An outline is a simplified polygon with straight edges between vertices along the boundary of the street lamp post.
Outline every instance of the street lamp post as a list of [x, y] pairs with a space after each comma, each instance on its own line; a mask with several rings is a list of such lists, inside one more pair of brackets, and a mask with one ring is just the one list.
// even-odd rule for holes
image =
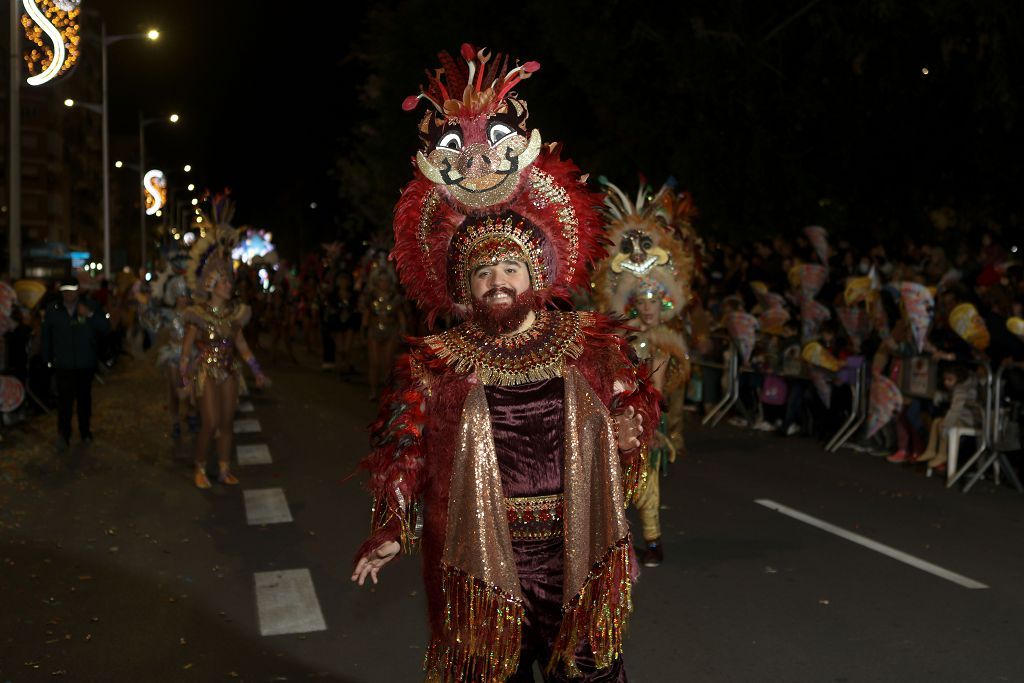
[[107, 50], [110, 45], [126, 40], [139, 39], [157, 40], [160, 34], [155, 29], [145, 33], [107, 35], [105, 21], [100, 21], [101, 72], [101, 104], [77, 103], [71, 100], [64, 101], [67, 106], [77, 105], [101, 115], [102, 119], [102, 162], [104, 243], [103, 248], [103, 267], [108, 273], [112, 272], [110, 209], [109, 132], [108, 81]]
[[9, 64], [9, 104], [10, 114], [8, 124], [9, 141], [8, 152], [8, 179], [9, 183], [8, 202], [9, 261], [8, 268], [12, 278], [21, 277], [22, 271], [21, 214], [20, 104], [21, 58], [18, 48], [21, 38], [21, 21], [19, 3], [11, 1], [10, 5]]

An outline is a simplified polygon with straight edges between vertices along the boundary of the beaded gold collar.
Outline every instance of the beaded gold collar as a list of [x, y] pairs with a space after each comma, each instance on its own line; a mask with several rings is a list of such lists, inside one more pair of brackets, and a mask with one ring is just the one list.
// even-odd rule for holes
[[424, 338], [424, 343], [456, 373], [475, 372], [482, 383], [489, 385], [510, 386], [545, 380], [563, 376], [566, 356], [574, 360], [584, 351], [582, 328], [586, 323], [585, 317], [591, 314], [579, 312], [540, 311], [532, 327], [524, 332], [506, 336], [493, 336], [486, 333], [475, 323], [468, 322], [443, 333]]

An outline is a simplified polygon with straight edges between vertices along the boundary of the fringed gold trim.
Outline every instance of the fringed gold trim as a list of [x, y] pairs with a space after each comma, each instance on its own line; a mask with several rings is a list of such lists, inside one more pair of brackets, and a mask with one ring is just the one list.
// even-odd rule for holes
[[646, 486], [649, 469], [649, 446], [645, 444], [640, 447], [640, 452], [634, 457], [633, 461], [626, 469], [623, 475], [624, 501], [624, 507], [628, 507], [629, 503], [636, 500], [642, 493]]
[[393, 519], [397, 519], [399, 523], [399, 541], [405, 554], [411, 554], [419, 539], [416, 530], [418, 510], [416, 505], [407, 505], [397, 484], [394, 491], [400, 509], [396, 509], [384, 496], [374, 495], [373, 504], [371, 511], [371, 534], [389, 525]]
[[514, 674], [518, 665], [521, 642], [523, 607], [521, 600], [481, 581], [454, 567], [443, 565], [441, 583], [446, 605], [445, 619], [442, 633], [433, 636], [425, 658], [426, 681], [430, 683], [500, 683]]
[[584, 314], [543, 311], [538, 313], [534, 325], [527, 331], [505, 337], [495, 337], [486, 334], [473, 323], [466, 323], [446, 332], [425, 338], [427, 344], [438, 358], [443, 360], [454, 373], [476, 372], [481, 382], [488, 385], [511, 386], [557, 378], [564, 375], [566, 358], [576, 359], [584, 352], [584, 340], [581, 321], [588, 321]]
[[632, 610], [631, 591], [632, 586], [631, 571], [630, 538], [620, 539], [593, 568], [579, 593], [563, 607], [563, 619], [547, 670], [549, 674], [554, 672], [561, 663], [568, 675], [575, 677], [582, 675], [575, 661], [575, 652], [581, 642], [586, 641], [592, 649], [597, 669], [607, 669], [621, 654], [628, 617]]

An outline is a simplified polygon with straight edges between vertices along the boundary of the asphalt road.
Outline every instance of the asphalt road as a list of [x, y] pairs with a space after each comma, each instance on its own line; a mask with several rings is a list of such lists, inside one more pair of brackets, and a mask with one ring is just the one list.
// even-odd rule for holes
[[[367, 448], [364, 427], [373, 416], [365, 385], [322, 374], [309, 359], [304, 366], [272, 366], [273, 389], [251, 399], [260, 432], [238, 435], [238, 444], [266, 444], [273, 462], [240, 467], [241, 488], [198, 491], [190, 483], [187, 442], [148, 448], [129, 461], [106, 458], [101, 424], [94, 448], [39, 462], [26, 488], [0, 484], [5, 519], [0, 534], [0, 681], [91, 681], [417, 681], [426, 638], [423, 595], [415, 556], [386, 567], [379, 587], [358, 589], [348, 581], [353, 553], [367, 529], [369, 500], [350, 473]], [[1024, 497], [986, 481], [964, 496], [914, 469], [848, 450], [829, 455], [810, 439], [767, 436], [725, 426], [712, 430], [689, 424], [688, 454], [661, 483], [666, 564], [643, 572], [635, 591], [635, 610], [625, 656], [631, 681], [1024, 681]], [[771, 509], [756, 500], [770, 500], [988, 586], [970, 589]], [[246, 496], [271, 488], [293, 521], [248, 524]], [[316, 597], [301, 608], [273, 603], [289, 570]], [[291, 628], [320, 630], [272, 636], [262, 632]], [[257, 582], [270, 591], [257, 599]]]

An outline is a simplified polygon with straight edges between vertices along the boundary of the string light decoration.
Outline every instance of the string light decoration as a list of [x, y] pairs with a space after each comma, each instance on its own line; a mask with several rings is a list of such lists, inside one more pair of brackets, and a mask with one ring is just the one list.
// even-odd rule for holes
[[151, 216], [158, 214], [166, 204], [166, 179], [163, 172], [157, 169], [152, 169], [145, 174], [143, 181], [143, 187], [145, 192], [146, 214]]
[[42, 85], [68, 72], [76, 66], [80, 53], [80, 0], [22, 0], [26, 13], [22, 15], [21, 21], [26, 37], [34, 46], [23, 54], [30, 75], [27, 80], [29, 85], [37, 86]]

